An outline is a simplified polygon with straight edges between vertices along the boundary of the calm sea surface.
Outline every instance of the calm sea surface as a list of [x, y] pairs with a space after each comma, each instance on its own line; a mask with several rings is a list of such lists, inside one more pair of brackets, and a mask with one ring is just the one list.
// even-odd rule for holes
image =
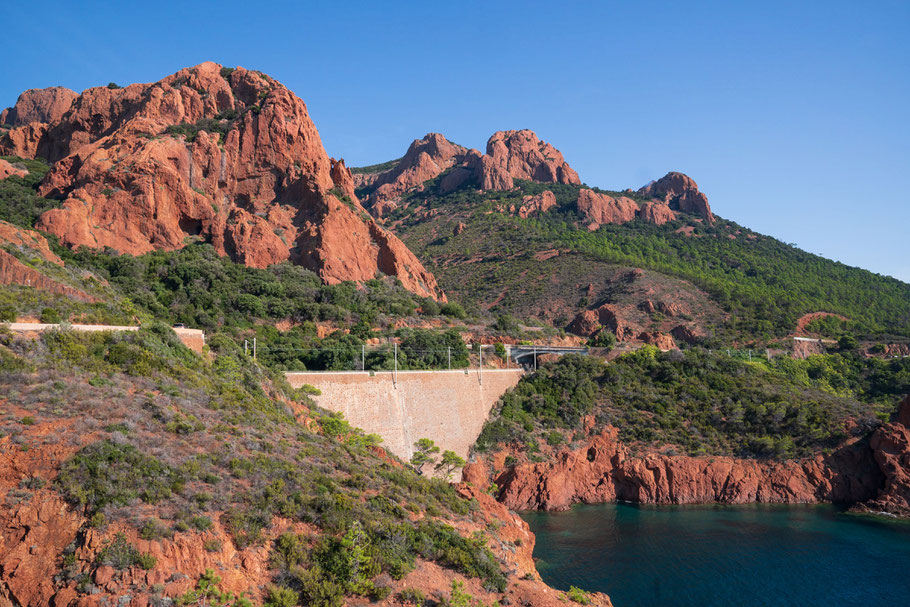
[[687, 606], [698, 607], [723, 606], [843, 606], [882, 607], [910, 606], [910, 524], [849, 515], [831, 506], [670, 506], [652, 507], [621, 504], [580, 505], [567, 512], [523, 514], [538, 539], [534, 552], [543, 580], [565, 591], [572, 585], [609, 594], [616, 607]]

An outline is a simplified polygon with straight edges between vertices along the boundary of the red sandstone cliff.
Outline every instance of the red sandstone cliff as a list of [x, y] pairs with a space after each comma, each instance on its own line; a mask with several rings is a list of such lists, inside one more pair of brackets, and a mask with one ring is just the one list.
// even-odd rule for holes
[[618, 438], [618, 431], [611, 427], [590, 438], [584, 446], [573, 450], [564, 448], [548, 461], [540, 463], [521, 463], [502, 469], [507, 451], [466, 466], [464, 480], [483, 486], [493, 480], [499, 488], [499, 500], [510, 508], [518, 510], [535, 509], [562, 510], [574, 503], [594, 503], [620, 500], [656, 504], [771, 502], [776, 503], [805, 503], [830, 502], [857, 504], [858, 509], [910, 516], [910, 401], [908, 397], [895, 421], [878, 429], [868, 439], [852, 439], [829, 455], [821, 455], [798, 461], [781, 462], [739, 459], [730, 457], [695, 457], [658, 455], [632, 456]]
[[69, 110], [49, 125], [33, 123], [9, 131], [0, 142], [0, 153], [42, 157], [55, 163], [40, 188], [40, 195], [65, 198], [63, 208], [49, 211], [39, 219], [38, 227], [56, 235], [68, 246], [110, 247], [131, 254], [183, 247], [187, 239], [200, 238], [211, 242], [220, 253], [256, 268], [287, 261], [307, 266], [329, 283], [369, 280], [381, 272], [397, 276], [405, 287], [423, 296], [445, 299], [432, 276], [400, 241], [370, 219], [353, 194], [353, 178], [342, 162], [329, 159], [303, 102], [280, 83], [263, 74], [241, 68], [225, 70], [215, 63], [204, 63], [150, 84], [134, 84], [121, 89], [89, 88], [73, 100]]
[[904, 517], [910, 517], [910, 395], [901, 403], [896, 417], [892, 422], [876, 430], [871, 437], [870, 444], [875, 460], [884, 476], [883, 487], [875, 499], [860, 505], [857, 509], [876, 512], [882, 512]]

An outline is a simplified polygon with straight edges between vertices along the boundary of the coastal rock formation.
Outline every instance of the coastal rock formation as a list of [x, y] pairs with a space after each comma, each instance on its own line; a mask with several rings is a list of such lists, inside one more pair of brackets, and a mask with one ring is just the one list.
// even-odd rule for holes
[[606, 194], [597, 193], [589, 189], [581, 189], [579, 193], [576, 204], [579, 213], [587, 223], [588, 230], [595, 230], [605, 224], [621, 224], [635, 219], [638, 209], [638, 204], [632, 199], [625, 197], [615, 198]]
[[150, 84], [135, 84], [119, 89], [95, 87], [81, 93], [62, 117], [40, 130], [33, 123], [10, 131], [0, 142], [0, 152], [40, 156], [54, 163], [39, 191], [40, 195], [64, 199], [63, 207], [45, 212], [36, 227], [54, 234], [67, 246], [109, 247], [134, 256], [158, 249], [173, 250], [196, 238], [211, 242], [219, 253], [256, 268], [287, 261], [315, 270], [326, 283], [370, 280], [380, 272], [397, 276], [405, 287], [422, 296], [445, 299], [434, 278], [399, 240], [370, 219], [354, 194], [354, 179], [342, 162], [328, 158], [304, 102], [280, 83], [257, 71], [224, 68], [214, 63], [204, 63]]
[[[875, 497], [882, 482], [883, 476], [867, 444], [855, 439], [830, 455], [800, 461], [774, 462], [723, 457], [695, 457], [652, 454], [634, 458], [619, 440], [617, 428], [607, 427], [603, 432], [590, 438], [584, 446], [576, 450], [564, 449], [549, 462], [517, 464], [506, 469], [492, 479], [500, 489], [499, 500], [510, 508], [517, 510], [537, 509], [562, 510], [574, 503], [593, 503], [619, 500], [657, 504], [770, 502], [775, 503], [813, 503], [821, 501], [856, 503]], [[483, 471], [465, 469], [465, 477], [475, 479], [484, 476]]]
[[78, 95], [73, 91], [63, 87], [50, 87], [42, 89], [31, 89], [22, 93], [13, 107], [4, 109], [0, 115], [0, 125], [8, 125], [14, 127], [19, 127], [31, 123], [52, 123], [58, 121], [70, 107]]
[[662, 201], [667, 204], [669, 208], [698, 215], [710, 223], [714, 223], [714, 217], [712, 213], [706, 196], [699, 191], [695, 181], [683, 173], [671, 172], [660, 179], [647, 185], [637, 192], [641, 195], [651, 197]]
[[884, 487], [876, 498], [861, 506], [862, 510], [887, 513], [910, 518], [910, 395], [901, 404], [894, 420], [878, 429], [872, 435], [870, 445], [877, 463], [884, 476]]

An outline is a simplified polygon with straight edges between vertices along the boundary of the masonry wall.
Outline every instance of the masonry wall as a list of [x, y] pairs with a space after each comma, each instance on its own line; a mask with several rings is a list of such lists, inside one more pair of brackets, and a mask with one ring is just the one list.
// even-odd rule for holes
[[319, 405], [328, 410], [341, 412], [352, 425], [383, 437], [383, 446], [403, 459], [409, 459], [413, 451], [413, 443], [421, 438], [431, 438], [443, 450], [452, 450], [464, 458], [479, 434], [491, 408], [505, 391], [517, 384], [522, 375], [522, 370], [484, 370], [481, 381], [477, 371], [398, 371], [396, 383], [391, 372], [376, 372], [374, 376], [361, 372], [290, 372], [285, 375], [293, 387], [309, 384], [321, 390], [322, 394], [314, 398]]

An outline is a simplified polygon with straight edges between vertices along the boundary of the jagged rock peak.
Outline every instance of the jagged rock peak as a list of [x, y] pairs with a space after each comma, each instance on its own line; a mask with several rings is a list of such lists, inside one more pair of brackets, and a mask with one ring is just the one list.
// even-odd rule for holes
[[694, 180], [685, 174], [678, 172], [669, 172], [664, 177], [645, 186], [638, 191], [639, 194], [663, 200], [672, 209], [695, 214], [700, 216], [710, 223], [714, 223], [714, 217], [706, 196], [699, 190]]
[[369, 218], [354, 194], [352, 177], [342, 161], [330, 160], [303, 101], [279, 82], [259, 72], [207, 62], [149, 84], [133, 84], [123, 88], [94, 87], [83, 92], [57, 121], [14, 128], [0, 139], [0, 154], [45, 158], [54, 164], [39, 189], [41, 195], [64, 199], [62, 208], [49, 210], [38, 219], [37, 228], [56, 234], [66, 246], [110, 247], [123, 253], [140, 254], [159, 249], [174, 250], [197, 238], [212, 243], [217, 251], [249, 266], [262, 267], [288, 261], [313, 269], [328, 283], [369, 280], [381, 273], [397, 276], [405, 287], [423, 296], [445, 299], [432, 276], [400, 241]]
[[405, 155], [390, 168], [382, 172], [353, 174], [357, 188], [366, 188], [365, 204], [377, 218], [397, 207], [400, 199], [406, 192], [421, 191], [425, 182], [447, 172], [439, 184], [440, 193], [448, 193], [469, 182], [476, 183], [481, 190], [507, 190], [514, 187], [514, 179], [524, 179], [547, 183], [581, 184], [578, 175], [565, 161], [561, 153], [551, 145], [541, 140], [530, 130], [497, 131], [488, 140], [486, 154], [452, 143], [439, 133], [430, 133], [421, 139], [414, 140]]
[[532, 130], [521, 130], [501, 131], [494, 133], [487, 142], [486, 154], [492, 161], [489, 178], [491, 183], [501, 183], [507, 185], [504, 189], [512, 188], [512, 179], [524, 179], [548, 183], [580, 184], [579, 175], [567, 163], [560, 152], [553, 146], [539, 139]]

